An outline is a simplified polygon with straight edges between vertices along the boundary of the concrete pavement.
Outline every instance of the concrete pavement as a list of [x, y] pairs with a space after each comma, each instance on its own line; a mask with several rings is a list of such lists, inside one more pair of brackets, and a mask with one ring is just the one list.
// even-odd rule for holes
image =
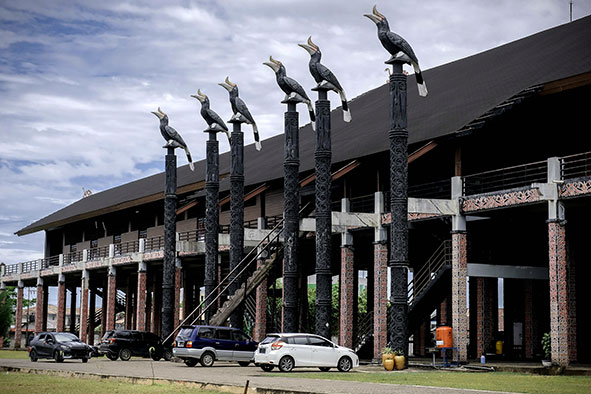
[[[253, 366], [240, 368], [236, 363], [218, 362], [211, 368], [197, 367], [190, 368], [181, 363], [168, 362], [164, 361], [154, 362], [148, 359], [134, 358], [127, 362], [121, 361], [111, 361], [105, 358], [95, 358], [84, 364], [79, 360], [67, 360], [62, 363], [56, 363], [52, 360], [40, 360], [34, 363], [29, 360], [17, 359], [0, 359], [0, 370], [17, 371], [28, 373], [47, 373], [65, 376], [94, 376], [102, 378], [119, 378], [138, 383], [149, 383], [153, 380], [190, 384], [209, 389], [242, 393], [247, 380], [249, 380], [249, 393], [300, 393], [351, 393], [384, 394], [388, 393], [429, 394], [443, 393], [450, 394], [501, 393], [489, 391], [373, 383], [301, 378], [293, 377], [302, 372], [320, 372], [312, 368], [297, 369], [292, 372], [280, 375], [267, 373]], [[369, 373], [383, 371], [382, 367], [370, 366], [363, 366], [350, 373]], [[413, 368], [402, 372], [392, 373], [413, 373]]]

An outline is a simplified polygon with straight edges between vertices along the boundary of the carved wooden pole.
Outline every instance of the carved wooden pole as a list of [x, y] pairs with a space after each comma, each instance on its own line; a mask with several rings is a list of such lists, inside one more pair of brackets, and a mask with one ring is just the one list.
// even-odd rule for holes
[[332, 299], [331, 238], [331, 229], [332, 225], [331, 214], [331, 133], [330, 102], [327, 97], [327, 89], [318, 87], [313, 89], [318, 91], [318, 99], [316, 103], [316, 136], [315, 169], [316, 180], [315, 185], [316, 239], [316, 334], [330, 339], [331, 330], [330, 325]]
[[389, 132], [390, 148], [390, 209], [392, 220], [390, 227], [390, 255], [388, 263], [391, 274], [391, 305], [388, 328], [390, 345], [395, 349], [401, 349], [407, 357], [408, 345], [408, 306], [407, 302], [408, 280], [408, 229], [407, 225], [408, 185], [408, 161], [407, 142], [408, 138], [407, 123], [407, 78], [402, 70], [403, 62], [395, 60], [389, 63], [393, 65], [393, 72], [390, 77], [389, 88], [391, 101], [390, 106], [391, 123]]
[[176, 193], [177, 183], [177, 162], [174, 147], [167, 147], [167, 154], [165, 158], [165, 179], [164, 216], [164, 257], [162, 287], [162, 337], [166, 338], [174, 331], [174, 305], [175, 273], [176, 251], [176, 219], [177, 197]]
[[287, 99], [281, 103], [287, 104], [287, 111], [284, 116], [284, 130], [285, 134], [284, 157], [284, 240], [283, 295], [283, 332], [298, 332], [298, 255], [299, 209], [299, 115], [295, 108], [298, 101]]
[[[240, 264], [243, 257], [244, 243], [244, 164], [243, 156], [244, 144], [243, 132], [241, 130], [242, 119], [234, 119], [229, 122], [233, 124], [233, 130], [231, 134], [231, 164], [230, 183], [231, 183], [230, 196], [230, 271]], [[230, 326], [237, 328], [242, 328], [243, 322], [243, 315], [239, 307], [230, 315]], [[240, 286], [242, 281], [239, 277], [229, 288], [229, 293], [234, 295]], [[238, 274], [234, 273], [230, 279], [233, 279]]]
[[[205, 242], [205, 275], [204, 282], [206, 299], [212, 293], [217, 284], [218, 237], [219, 219], [219, 144], [216, 138], [216, 132], [210, 128], [204, 131], [209, 134], [209, 138], [206, 144], [206, 209]], [[207, 305], [206, 322], [215, 314], [217, 304], [211, 302], [212, 298]], [[208, 309], [209, 304], [212, 304]]]

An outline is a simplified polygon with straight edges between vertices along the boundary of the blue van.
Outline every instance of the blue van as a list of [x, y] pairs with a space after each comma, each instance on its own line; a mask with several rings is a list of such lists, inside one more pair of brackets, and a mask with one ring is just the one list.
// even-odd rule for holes
[[215, 360], [226, 361], [237, 361], [240, 366], [248, 366], [253, 359], [258, 343], [254, 341], [241, 330], [235, 328], [212, 326], [198, 325], [182, 326], [173, 344], [173, 353], [175, 357], [182, 359], [187, 366], [191, 367], [195, 366], [198, 362], [205, 367], [209, 367], [213, 365]]

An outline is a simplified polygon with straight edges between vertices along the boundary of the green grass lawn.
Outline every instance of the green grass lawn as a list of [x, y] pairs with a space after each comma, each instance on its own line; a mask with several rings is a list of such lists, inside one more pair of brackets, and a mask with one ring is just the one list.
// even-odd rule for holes
[[27, 359], [28, 357], [28, 352], [26, 351], [3, 350], [0, 350], [0, 358], [5, 359]]
[[[366, 382], [444, 387], [474, 389], [511, 392], [532, 393], [580, 394], [591, 393], [591, 377], [585, 376], [542, 376], [538, 375], [501, 372], [475, 373], [471, 372], [434, 372], [388, 372], [370, 373], [360, 372], [340, 373], [336, 372], [322, 373], [300, 373], [296, 372], [289, 374], [289, 377], [354, 381]], [[283, 377], [288, 375], [281, 373], [273, 373], [274, 376]]]
[[194, 387], [184, 386], [180, 384], [139, 384], [120, 382], [113, 380], [99, 380], [95, 379], [78, 377], [74, 378], [69, 378], [46, 375], [27, 374], [23, 373], [0, 373], [0, 387], [5, 388], [10, 388], [8, 392], [12, 394], [57, 394], [68, 393], [81, 394], [126, 393], [132, 394], [137, 393], [158, 393], [193, 394], [220, 394], [223, 392], [218, 391], [204, 390]]

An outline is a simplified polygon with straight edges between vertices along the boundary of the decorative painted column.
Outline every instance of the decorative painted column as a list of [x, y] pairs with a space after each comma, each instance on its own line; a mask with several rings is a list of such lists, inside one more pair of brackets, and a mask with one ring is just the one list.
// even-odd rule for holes
[[300, 201], [299, 190], [299, 115], [295, 108], [298, 101], [288, 99], [282, 102], [287, 104], [287, 111], [284, 115], [284, 130], [285, 134], [284, 157], [284, 253], [283, 280], [283, 332], [298, 332], [298, 318], [299, 314], [298, 303], [298, 246], [299, 224], [299, 205]]
[[494, 335], [496, 331], [497, 323], [497, 283], [496, 278], [488, 278], [477, 277], [469, 279], [471, 284], [476, 286], [476, 353], [476, 357], [486, 354], [487, 350], [492, 350]]
[[[107, 287], [106, 302], [106, 315], [105, 328], [107, 331], [114, 330], [115, 326], [115, 316], [116, 312], [115, 308], [116, 296], [116, 271], [115, 267], [111, 266], [108, 269]], [[105, 305], [102, 306], [105, 308]]]
[[524, 353], [526, 359], [532, 359], [534, 355], [534, 345], [533, 341], [534, 335], [534, 320], [533, 285], [533, 281], [530, 279], [525, 279], [523, 285], [524, 318]]
[[177, 257], [175, 268], [175, 289], [174, 312], [174, 327], [177, 327], [180, 323], [180, 311], [181, 297], [180, 293], [182, 276], [182, 266], [181, 259]]
[[177, 197], [176, 193], [177, 183], [177, 165], [176, 156], [172, 147], [168, 147], [167, 150], [165, 169], [166, 176], [164, 206], [164, 256], [162, 280], [162, 338], [166, 338], [171, 334], [174, 329], [174, 306], [176, 247], [176, 219]]
[[467, 349], [469, 340], [468, 333], [467, 302], [467, 290], [466, 286], [467, 270], [467, 235], [465, 231], [452, 231], [452, 322], [453, 340], [454, 346], [458, 348], [459, 356], [460, 361], [467, 361]]
[[355, 271], [354, 264], [353, 241], [352, 235], [348, 232], [342, 233], [341, 258], [340, 293], [340, 316], [339, 339], [339, 345], [351, 348], [353, 347], [354, 320], [354, 314], [355, 305], [354, 301], [355, 285]]
[[15, 339], [14, 348], [21, 348], [22, 330], [22, 315], [23, 309], [24, 287], [24, 283], [19, 279], [17, 287], [16, 313], [15, 320]]
[[[374, 289], [373, 328], [374, 344], [373, 357], [374, 361], [381, 360], [381, 355], [382, 349], [387, 345], [387, 305], [388, 299], [387, 295], [388, 285], [388, 256], [387, 231], [384, 227], [380, 226], [374, 229], [374, 281], [373, 285]], [[384, 200], [384, 196], [382, 192], [376, 192], [374, 196], [374, 213], [383, 214], [385, 209]]]
[[58, 279], [58, 287], [57, 285], [58, 295], [57, 315], [56, 330], [59, 332], [63, 332], [65, 329], [66, 298], [65, 275], [63, 274], [59, 274]]
[[80, 328], [79, 337], [83, 342], [88, 343], [88, 322], [89, 318], [88, 299], [89, 292], [88, 287], [89, 279], [88, 277], [89, 273], [85, 268], [82, 272], [81, 283], [81, 288], [80, 311], [80, 322], [79, 326]]
[[146, 315], [145, 330], [154, 332], [153, 329], [153, 304], [152, 299], [153, 301], [152, 293], [154, 289], [153, 282], [153, 277], [151, 283], [147, 284], [146, 299], [146, 307], [145, 311]]
[[[205, 297], [208, 297], [214, 290], [217, 284], [217, 272], [219, 224], [219, 144], [216, 138], [216, 132], [208, 128], [209, 139], [206, 144], [206, 181], [205, 185], [206, 197], [206, 203], [205, 262], [205, 277], [204, 281], [205, 289]], [[214, 315], [217, 310], [217, 304], [211, 302], [216, 295], [212, 295], [208, 305], [205, 320], [208, 321]], [[186, 313], [191, 313], [193, 308]]]
[[[253, 333], [253, 340], [260, 342], [266, 337], [267, 315], [268, 282], [268, 280], [266, 276], [256, 290], [256, 308], [255, 325]], [[258, 229], [262, 231], [266, 226], [264, 217], [258, 217]], [[265, 259], [262, 253], [258, 253], [260, 257], [257, 261], [257, 270], [265, 263]]]
[[38, 333], [43, 331], [43, 317], [44, 313], [43, 312], [44, 298], [46, 298], [46, 295], [44, 291], [43, 280], [40, 276], [37, 279], [36, 294], [35, 317], [35, 332]]
[[[331, 129], [330, 102], [327, 98], [327, 89], [320, 87], [313, 88], [318, 92], [318, 99], [316, 103], [316, 133], [315, 172], [316, 178], [315, 187], [316, 255], [316, 264], [315, 268], [316, 280], [316, 334], [330, 339], [331, 329], [330, 325], [332, 304], [332, 275], [331, 252], [332, 219], [331, 212]], [[352, 347], [352, 330], [346, 334], [348, 338], [346, 342], [351, 344], [343, 346]], [[339, 331], [343, 332], [343, 320]], [[341, 318], [343, 311], [341, 303]], [[347, 322], [353, 324], [352, 319]], [[350, 309], [353, 304], [349, 304]]]
[[133, 307], [133, 296], [132, 285], [133, 281], [131, 276], [128, 276], [126, 280], [127, 281], [126, 288], [125, 316], [125, 329], [129, 330], [133, 329], [132, 323]]
[[146, 304], [147, 280], [146, 263], [141, 261], [138, 265], [138, 280], [137, 285], [136, 308], [136, 330], [142, 331], [146, 331]]
[[395, 60], [391, 62], [393, 69], [389, 85], [391, 102], [390, 107], [391, 125], [388, 133], [390, 144], [390, 209], [392, 220], [390, 227], [390, 255], [388, 264], [391, 275], [391, 293], [390, 298], [391, 308], [388, 327], [390, 344], [395, 349], [402, 349], [408, 361], [408, 306], [407, 302], [408, 282], [408, 227], [407, 223], [408, 201], [408, 171], [407, 90], [407, 77], [402, 71], [403, 61]]
[[[228, 121], [234, 125], [231, 135], [231, 164], [230, 181], [231, 185], [230, 192], [230, 272], [239, 265], [244, 255], [244, 161], [243, 153], [244, 146], [244, 137], [241, 128], [242, 121], [238, 119]], [[242, 308], [238, 307], [231, 315], [229, 320], [231, 327], [242, 328], [243, 322], [243, 317]], [[229, 294], [234, 294], [239, 288], [242, 282], [242, 278], [238, 278], [229, 288]], [[237, 273], [233, 273], [229, 279], [237, 278]]]

